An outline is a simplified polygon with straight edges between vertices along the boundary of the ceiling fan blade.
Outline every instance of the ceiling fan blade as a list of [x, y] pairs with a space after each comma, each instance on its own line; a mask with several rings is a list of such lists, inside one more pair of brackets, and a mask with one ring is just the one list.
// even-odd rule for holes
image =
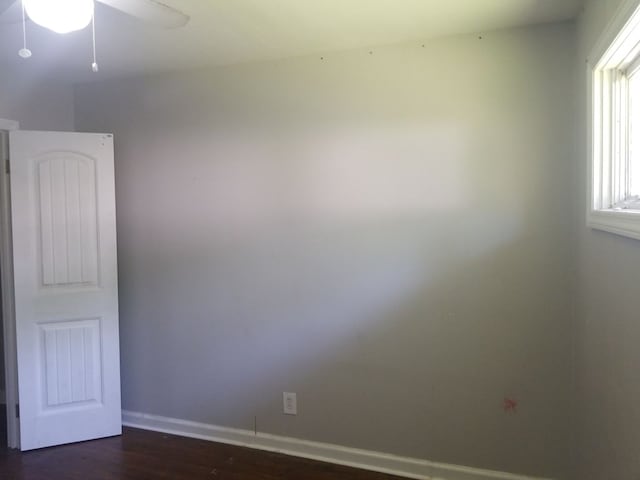
[[[157, 25], [166, 28], [178, 28], [187, 24], [190, 18], [189, 16], [179, 11], [174, 8], [155, 0], [96, 0], [113, 8], [135, 17], [143, 21]], [[1, 3], [6, 0], [0, 0]]]

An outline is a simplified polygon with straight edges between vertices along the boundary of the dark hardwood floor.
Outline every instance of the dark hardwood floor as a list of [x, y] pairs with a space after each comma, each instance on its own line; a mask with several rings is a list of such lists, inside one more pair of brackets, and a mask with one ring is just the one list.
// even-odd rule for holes
[[318, 480], [401, 480], [396, 477], [272, 453], [136, 429], [125, 428], [122, 436], [22, 453], [4, 449], [0, 449], [0, 480], [124, 480], [168, 479], [177, 480], [273, 480], [277, 479]]

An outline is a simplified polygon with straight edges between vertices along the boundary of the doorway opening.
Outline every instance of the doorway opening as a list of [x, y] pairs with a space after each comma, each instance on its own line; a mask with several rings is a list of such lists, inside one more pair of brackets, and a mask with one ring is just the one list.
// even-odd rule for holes
[[17, 380], [17, 369], [15, 359], [15, 334], [13, 308], [13, 284], [11, 238], [8, 149], [8, 130], [16, 129], [18, 123], [0, 119], [0, 450], [10, 448], [17, 448], [19, 444], [18, 417], [11, 414], [18, 411]]
[[[3, 298], [5, 291], [4, 284], [6, 261], [4, 260], [5, 242], [5, 235], [0, 235], [0, 450], [7, 449], [9, 444], [8, 437], [8, 430], [7, 403], [8, 405], [5, 353], [5, 339], [7, 335], [7, 330], [5, 324], [7, 320], [4, 310]], [[7, 197], [6, 192], [6, 176], [3, 168], [0, 168], [0, 210], [0, 229], [5, 230], [5, 204]], [[0, 158], [4, 164], [7, 146], [6, 131], [0, 131]], [[0, 129], [5, 128], [8, 121], [0, 122]]]

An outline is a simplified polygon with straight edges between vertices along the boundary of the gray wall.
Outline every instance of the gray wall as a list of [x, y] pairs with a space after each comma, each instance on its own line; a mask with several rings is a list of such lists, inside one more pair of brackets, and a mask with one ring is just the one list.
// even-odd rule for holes
[[34, 130], [72, 131], [74, 124], [73, 90], [69, 83], [49, 78], [42, 72], [36, 72], [26, 69], [21, 72], [7, 70], [0, 64], [0, 118], [4, 118], [19, 121], [21, 129]]
[[[578, 394], [579, 404], [577, 479], [640, 479], [640, 456], [637, 449], [640, 444], [640, 376], [637, 369], [640, 364], [640, 349], [637, 342], [640, 337], [640, 242], [602, 232], [589, 230], [585, 227], [587, 146], [586, 129], [586, 102], [582, 102], [579, 109], [578, 154], [576, 169], [580, 185], [578, 197], [581, 201], [578, 216], [578, 250], [577, 321]], [[586, 98], [586, 75], [585, 60], [621, 1], [617, 0], [592, 0], [587, 2], [585, 11], [579, 20], [578, 92], [580, 100]]]
[[[249, 65], [153, 76], [78, 86], [75, 99], [77, 130], [115, 132], [118, 216], [123, 399], [124, 409], [253, 430], [254, 415], [260, 431], [447, 462], [562, 478], [567, 475], [571, 378], [570, 263], [572, 244], [572, 167], [574, 28], [567, 24], [460, 37], [415, 44]], [[282, 390], [298, 392], [299, 416], [282, 416]], [[514, 396], [520, 403], [517, 415], [503, 413], [503, 396]]]

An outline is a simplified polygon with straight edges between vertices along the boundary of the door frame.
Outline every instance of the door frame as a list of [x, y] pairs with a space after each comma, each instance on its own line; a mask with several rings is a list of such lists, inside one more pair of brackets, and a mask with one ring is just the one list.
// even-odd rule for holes
[[7, 443], [9, 448], [19, 448], [20, 442], [20, 436], [18, 410], [17, 348], [16, 343], [14, 295], [11, 220], [9, 155], [9, 130], [17, 130], [19, 126], [18, 122], [0, 119], [0, 260], [0, 288], [2, 295], [2, 316], [4, 336], [5, 386], [7, 414]]

